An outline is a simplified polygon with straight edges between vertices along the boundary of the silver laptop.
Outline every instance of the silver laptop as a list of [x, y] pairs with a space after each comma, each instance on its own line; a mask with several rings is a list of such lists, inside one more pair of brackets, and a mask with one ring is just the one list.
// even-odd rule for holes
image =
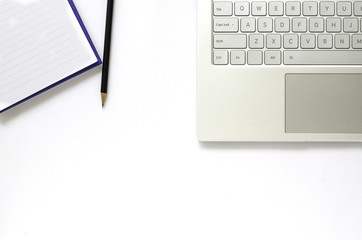
[[238, 1], [198, 0], [198, 136], [200, 141], [362, 141], [362, 1]]

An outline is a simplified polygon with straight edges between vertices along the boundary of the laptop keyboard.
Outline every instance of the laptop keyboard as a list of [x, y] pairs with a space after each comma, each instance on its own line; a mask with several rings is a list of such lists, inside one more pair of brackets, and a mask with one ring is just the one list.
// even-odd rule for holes
[[336, 65], [362, 65], [362, 1], [233, 1], [213, 1], [213, 64], [218, 65]]

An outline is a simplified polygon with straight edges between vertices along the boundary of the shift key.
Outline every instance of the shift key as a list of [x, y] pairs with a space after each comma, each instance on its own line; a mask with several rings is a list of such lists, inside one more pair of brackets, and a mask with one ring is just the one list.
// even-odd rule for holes
[[245, 49], [247, 46], [247, 38], [245, 34], [237, 34], [233, 35], [214, 35], [214, 48], [217, 49]]

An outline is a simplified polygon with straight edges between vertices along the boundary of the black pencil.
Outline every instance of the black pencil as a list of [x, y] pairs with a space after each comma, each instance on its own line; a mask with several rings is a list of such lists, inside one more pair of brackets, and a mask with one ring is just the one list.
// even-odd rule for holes
[[101, 88], [102, 108], [104, 105], [106, 100], [108, 87], [108, 79], [109, 71], [110, 57], [111, 41], [112, 29], [113, 9], [114, 1], [112, 0], [108, 0], [107, 5], [107, 9], [105, 38], [104, 53], [103, 60], [102, 79]]

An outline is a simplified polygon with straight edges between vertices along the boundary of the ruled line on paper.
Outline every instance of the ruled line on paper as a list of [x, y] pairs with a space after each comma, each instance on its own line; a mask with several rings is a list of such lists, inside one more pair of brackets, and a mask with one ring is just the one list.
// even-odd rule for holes
[[[20, 46], [16, 45], [13, 46], [18, 48], [17, 49], [13, 51], [8, 51], [7, 54], [4, 50], [5, 53], [1, 55], [5, 58], [11, 56], [12, 58], [16, 58], [21, 56], [22, 55], [29, 53], [32, 51], [37, 51], [34, 48], [29, 50], [29, 52], [23, 50], [26, 48], [35, 47], [39, 47], [39, 44], [42, 43], [38, 40], [39, 41], [35, 41], [30, 44], [25, 44]], [[57, 33], [57, 35], [53, 36], [52, 37], [52, 38], [48, 40], [48, 42], [50, 41], [53, 43], [54, 40], [64, 40], [64, 38], [59, 38], [62, 36], [66, 33], [66, 30], [61, 32], [60, 30], [64, 30], [64, 27], [62, 27], [57, 29], [51, 33], [46, 34], [49, 35], [50, 35], [53, 33]], [[18, 42], [25, 42], [29, 40], [26, 38], [30, 38], [32, 35], [28, 36], [22, 40]], [[17, 53], [19, 52], [21, 53], [17, 55], [14, 53]]]
[[[44, 58], [40, 60], [38, 60], [30, 65], [23, 65], [24, 67], [20, 70], [18, 70], [9, 75], [5, 76], [4, 75], [4, 79], [3, 83], [6, 79], [11, 78], [16, 75], [19, 74], [23, 73], [22, 72], [27, 70], [31, 71], [35, 71], [38, 69], [30, 68], [36, 65], [39, 65], [44, 62], [44, 63], [48, 61], [48, 65], [49, 63], [49, 58]], [[70, 49], [70, 47], [74, 44], [68, 44], [67, 46], [63, 46], [62, 49], [63, 51], [68, 50], [76, 50], [74, 49]], [[31, 58], [27, 59], [28, 60], [29, 60], [36, 57], [37, 56], [39, 56], [45, 52], [47, 52], [51, 49], [45, 49], [37, 55], [36, 55]], [[5, 83], [6, 84], [0, 84], [0, 88], [8, 86], [9, 85]], [[68, 51], [70, 52], [63, 52], [64, 56], [65, 55], [70, 54], [68, 53], [73, 51]], [[18, 67], [14, 66], [13, 65], [12, 69], [18, 69]], [[12, 80], [11, 83], [14, 82], [18, 81], [16, 80]], [[63, 55], [58, 55], [58, 57], [62, 57]], [[18, 63], [16, 64], [21, 64], [19, 63]]]
[[[11, 64], [11, 67], [6, 68], [6, 63], [5, 64], [0, 66], [7, 70], [3, 72], [5, 73], [9, 73], [13, 71], [11, 70], [18, 70], [14, 73], [19, 73], [17, 65], [25, 63], [25, 62], [36, 58], [44, 53], [48, 52], [53, 49], [51, 47], [49, 48], [44, 49], [41, 51], [37, 51], [33, 49], [29, 50], [29, 52], [34, 52], [37, 54], [28, 56], [25, 58], [24, 58], [19, 62], [20, 61], [15, 61], [7, 62], [7, 63]], [[61, 46], [65, 43], [68, 43], [70, 39], [65, 39], [60, 42], [58, 47], [62, 47], [63, 48], [62, 50], [64, 51], [64, 48], [67, 48], [67, 46]], [[0, 88], [1, 86], [1, 82], [3, 82], [7, 79], [6, 78], [12, 77], [9, 75], [5, 75], [1, 77], [4, 79], [0, 79]], [[40, 63], [41, 60], [38, 60], [37, 58], [37, 62]], [[71, 43], [67, 45], [71, 46], [73, 44]], [[45, 60], [48, 58], [43, 58], [45, 62]]]
[[[8, 64], [10, 64], [14, 62], [12, 60], [16, 60], [20, 57], [28, 56], [27, 55], [27, 54], [31, 54], [33, 52], [42, 52], [38, 50], [40, 46], [44, 49], [48, 47], [49, 46], [53, 48], [54, 48], [55, 44], [58, 44], [64, 41], [72, 39], [68, 37], [66, 38], [61, 38], [59, 37], [67, 31], [62, 31], [64, 32], [57, 32], [57, 35], [53, 36], [52, 35], [51, 41], [52, 39], [52, 45], [47, 44], [45, 45], [41, 45], [41, 42], [38, 43], [34, 45], [28, 45], [20, 47], [16, 50], [7, 54], [4, 54], [3, 57], [6, 58], [9, 56], [12, 56], [12, 58], [13, 59], [6, 62], [2, 65], [0, 63], [0, 66], [4, 67]], [[60, 45], [56, 46], [59, 47], [59, 46]]]
[[[40, 71], [45, 68], [37, 62], [36, 62], [27, 67], [23, 69], [16, 74], [20, 74], [17, 76], [17, 78], [10, 82], [0, 87], [0, 89], [3, 88], [10, 86], [10, 85], [19, 81], [24, 81], [25, 77], [26, 76], [30, 76], [33, 74], [37, 74], [40, 69]], [[59, 63], [64, 63], [65, 61], [63, 58], [70, 54], [68, 53], [64, 53], [58, 56], [62, 58], [62, 59], [56, 59], [49, 61], [45, 61], [48, 59], [44, 59], [41, 61], [39, 62], [47, 62], [48, 67], [49, 66], [52, 66], [52, 64]], [[29, 67], [34, 67], [32, 66], [36, 66], [35, 68], [31, 68]], [[68, 50], [70, 47], [69, 45]], [[67, 51], [67, 48], [63, 48], [66, 49]], [[15, 73], [13, 76], [16, 75]]]
[[[0, 17], [1, 21], [5, 19], [7, 15], [12, 17], [17, 16], [24, 13], [28, 14], [28, 15], [33, 13], [35, 9], [38, 13], [40, 13], [38, 12], [54, 9], [54, 4], [57, 2], [53, 1], [48, 1], [45, 5], [40, 2], [44, 2], [44, 0], [39, 1], [39, 3], [29, 4], [30, 5], [25, 5], [13, 0], [7, 0], [6, 2], [2, 3], [0, 1], [1, 10], [2, 14]], [[10, 7], [7, 9], [3, 6], [9, 5]]]
[[[0, 94], [5, 96], [6, 95], [12, 92], [18, 88], [22, 86], [26, 86], [26, 84], [30, 84], [33, 81], [38, 79], [41, 75], [39, 75], [37, 76], [32, 78], [24, 84], [20, 84], [11, 89], [10, 88], [7, 92], [1, 93], [0, 91]], [[62, 63], [57, 65], [57, 67], [59, 67], [68, 63], [66, 62], [69, 61], [71, 59], [72, 59], [76, 58], [80, 56], [78, 53], [78, 55], [74, 54], [76, 55], [68, 56], [68, 57], [65, 62]], [[49, 69], [41, 73], [43, 74], [48, 73], [52, 71], [54, 71], [54, 67], [53, 69]], [[52, 83], [53, 84], [57, 82]], [[59, 80], [61, 80], [60, 78]], [[26, 97], [28, 97], [27, 95]]]
[[[32, 25], [38, 24], [36, 25], [39, 27], [44, 27], [44, 25], [42, 25], [43, 21], [44, 21], [43, 18], [48, 17], [49, 17], [47, 22], [53, 20], [53, 24], [56, 20], [57, 19], [52, 17], [54, 17], [56, 13], [56, 9], [52, 9], [48, 11], [44, 11], [44, 14], [42, 14], [42, 18], [37, 17], [36, 16], [32, 16], [32, 14], [30, 11], [29, 16], [21, 16], [19, 21], [26, 19], [26, 22], [21, 22], [22, 26], [22, 30], [25, 29], [27, 29], [27, 31], [31, 31], [32, 29], [30, 28], [29, 30], [29, 27], [33, 27]], [[4, 36], [8, 36], [8, 34], [13, 32], [14, 31], [12, 24], [10, 24], [8, 23], [5, 27], [1, 28], [0, 29], [0, 30]], [[16, 18], [13, 16], [11, 16], [11, 20], [12, 18], [15, 22]], [[7, 21], [2, 20], [5, 22]]]

